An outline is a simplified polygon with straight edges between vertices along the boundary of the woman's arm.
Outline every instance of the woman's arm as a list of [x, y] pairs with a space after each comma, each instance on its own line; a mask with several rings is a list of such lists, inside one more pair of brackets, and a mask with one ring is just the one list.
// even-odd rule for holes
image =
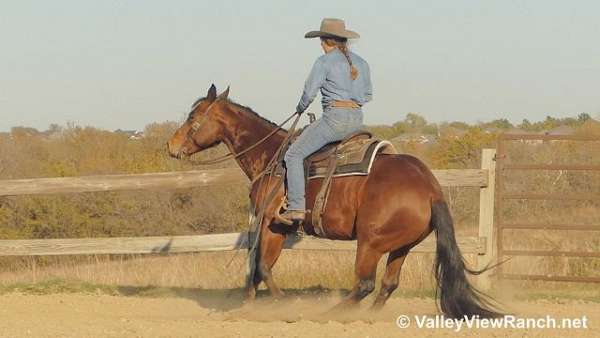
[[305, 83], [304, 90], [296, 109], [297, 112], [302, 113], [305, 111], [315, 98], [318, 91], [323, 84], [326, 78], [326, 70], [324, 64], [324, 59], [320, 56], [315, 62], [309, 75]]

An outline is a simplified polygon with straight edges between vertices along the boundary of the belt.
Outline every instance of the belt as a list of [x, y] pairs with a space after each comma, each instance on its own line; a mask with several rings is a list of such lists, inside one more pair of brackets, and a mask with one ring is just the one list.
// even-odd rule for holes
[[361, 106], [357, 103], [355, 101], [349, 100], [345, 101], [339, 100], [334, 100], [331, 105], [332, 107], [349, 108], [360, 108]]

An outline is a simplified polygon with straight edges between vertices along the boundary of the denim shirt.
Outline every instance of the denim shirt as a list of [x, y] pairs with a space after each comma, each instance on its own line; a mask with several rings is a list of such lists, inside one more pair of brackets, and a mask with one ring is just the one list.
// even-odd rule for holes
[[297, 112], [304, 112], [314, 99], [318, 91], [321, 90], [323, 111], [327, 111], [333, 100], [351, 100], [356, 102], [361, 106], [372, 100], [372, 87], [369, 66], [366, 61], [356, 54], [349, 51], [350, 58], [358, 71], [358, 77], [353, 81], [350, 75], [350, 67], [345, 55], [338, 49], [336, 48], [331, 51], [319, 57], [315, 62], [308, 78], [305, 83], [303, 94], [297, 106]]

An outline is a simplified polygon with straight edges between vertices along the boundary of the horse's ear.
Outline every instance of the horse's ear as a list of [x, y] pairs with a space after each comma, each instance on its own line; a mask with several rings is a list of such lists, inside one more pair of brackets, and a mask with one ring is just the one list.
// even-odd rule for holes
[[207, 95], [207, 99], [210, 101], [214, 101], [216, 99], [217, 95], [217, 90], [214, 84], [212, 84], [208, 91]]
[[230, 88], [229, 85], [226, 90], [220, 94], [219, 93], [218, 99], [227, 99], [228, 97], [229, 92]]

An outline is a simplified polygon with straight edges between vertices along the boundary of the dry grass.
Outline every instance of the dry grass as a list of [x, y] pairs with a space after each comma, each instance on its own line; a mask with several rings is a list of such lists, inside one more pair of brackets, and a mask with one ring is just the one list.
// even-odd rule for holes
[[[244, 286], [245, 252], [214, 252], [163, 256], [150, 255], [111, 256], [64, 257], [14, 259], [9, 269], [5, 258], [5, 269], [0, 274], [0, 293], [16, 291], [31, 294], [41, 294], [75, 292], [147, 296], [170, 296], [204, 290], [216, 295], [239, 295], [239, 289]], [[351, 289], [353, 281], [354, 252], [338, 252], [285, 250], [274, 269], [274, 277], [279, 286], [293, 294], [300, 292], [325, 292]], [[600, 285], [557, 282], [505, 281], [495, 280], [490, 294], [507, 305], [513, 300], [548, 299], [559, 302], [564, 299], [576, 299], [600, 303]], [[394, 296], [431, 297], [435, 295], [435, 285], [432, 278], [433, 254], [410, 254], [407, 259], [401, 274], [400, 288], [395, 292]], [[382, 259], [378, 268], [378, 276], [382, 276], [385, 259]], [[467, 255], [468, 262], [472, 265], [474, 255]], [[260, 289], [266, 290], [263, 284]]]
[[[4, 264], [5, 268], [0, 273], [0, 283], [6, 285], [22, 283], [36, 283], [54, 279], [73, 280], [103, 285], [123, 285], [141, 287], [150, 286], [213, 289], [233, 289], [243, 287], [246, 266], [245, 261], [246, 251], [237, 252], [224, 252], [185, 254], [162, 256], [143, 256], [135, 255], [110, 257], [105, 255], [74, 257], [34, 258], [14, 259], [10, 263], [5, 260]], [[354, 252], [301, 251], [297, 250], [284, 250], [273, 271], [277, 283], [284, 289], [303, 289], [317, 287], [331, 289], [348, 289], [352, 287], [354, 275]], [[433, 289], [432, 274], [433, 258], [431, 254], [412, 254], [408, 256], [401, 275], [401, 288], [412, 289]], [[377, 275], [382, 275], [386, 259], [381, 259]]]

